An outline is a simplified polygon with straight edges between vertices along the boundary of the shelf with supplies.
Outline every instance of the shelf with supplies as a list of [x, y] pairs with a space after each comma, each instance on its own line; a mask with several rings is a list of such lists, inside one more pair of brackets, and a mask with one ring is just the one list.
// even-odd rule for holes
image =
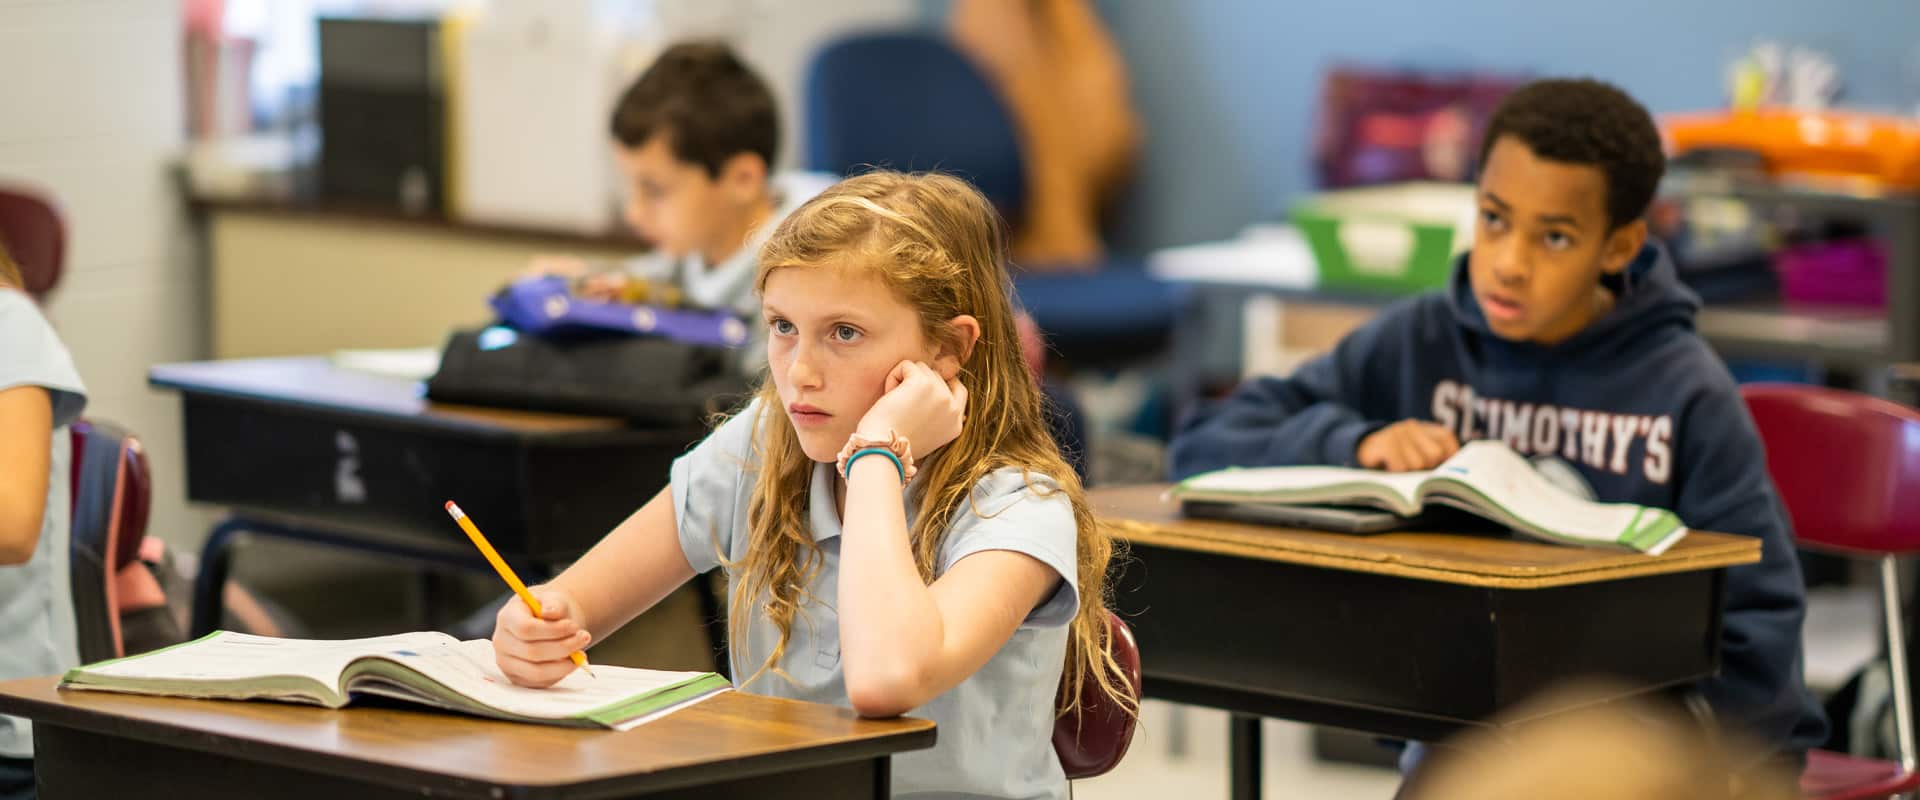
[[1736, 176], [1682, 172], [1670, 175], [1662, 185], [1662, 195], [1669, 198], [1719, 198], [1740, 203], [1769, 222], [1801, 223], [1818, 219], [1842, 219], [1862, 224], [1884, 245], [1886, 256], [1885, 308], [1808, 306], [1796, 303], [1731, 304], [1710, 306], [1701, 318], [1700, 329], [1716, 346], [1745, 356], [1811, 360], [1834, 366], [1880, 370], [1893, 363], [1920, 359], [1920, 193], [1883, 190], [1863, 181], [1798, 179], [1778, 181]]

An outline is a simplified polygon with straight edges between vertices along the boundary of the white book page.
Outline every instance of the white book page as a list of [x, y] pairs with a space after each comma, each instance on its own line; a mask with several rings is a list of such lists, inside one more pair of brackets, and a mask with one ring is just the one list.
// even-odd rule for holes
[[1513, 517], [1540, 529], [1573, 538], [1605, 544], [1614, 544], [1642, 512], [1640, 507], [1627, 504], [1601, 504], [1576, 497], [1557, 487], [1532, 467], [1528, 461], [1500, 442], [1479, 439], [1468, 444], [1434, 471], [1434, 477], [1455, 479], [1473, 486]]
[[[1292, 466], [1288, 467], [1266, 467], [1224, 470], [1194, 477], [1181, 484], [1183, 492], [1273, 502], [1287, 502], [1286, 495], [1311, 495], [1338, 487], [1364, 483], [1382, 486], [1403, 499], [1406, 506], [1417, 507], [1419, 485], [1433, 473], [1426, 472], [1391, 473], [1383, 471], [1321, 466]], [[1315, 502], [1337, 502], [1329, 499]]]
[[[405, 665], [471, 699], [504, 712], [527, 717], [554, 719], [573, 717], [707, 673], [662, 671], [599, 665], [592, 667], [593, 677], [577, 670], [549, 688], [535, 689], [514, 685], [499, 669], [489, 640], [469, 640], [452, 646], [390, 652], [385, 657]], [[355, 690], [378, 694], [385, 693], [376, 688], [364, 687]]]
[[388, 651], [406, 649], [417, 651], [450, 648], [459, 642], [454, 638], [438, 632], [420, 632], [354, 640], [309, 640], [266, 637], [230, 632], [221, 632], [205, 639], [148, 655], [83, 670], [86, 674], [136, 680], [156, 680], [226, 682], [280, 676], [309, 677], [328, 686], [335, 686], [343, 669], [355, 658]]

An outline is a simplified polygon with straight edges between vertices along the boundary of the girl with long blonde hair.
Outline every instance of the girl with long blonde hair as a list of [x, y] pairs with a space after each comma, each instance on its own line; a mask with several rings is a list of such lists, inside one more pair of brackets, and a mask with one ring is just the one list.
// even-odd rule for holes
[[1049, 740], [1055, 719], [1090, 681], [1123, 706], [1132, 705], [1106, 644], [1107, 578], [1114, 543], [1092, 520], [1080, 484], [1048, 433], [1040, 391], [1021, 358], [1006, 262], [1006, 234], [989, 203], [954, 177], [881, 172], [849, 178], [802, 206], [779, 225], [763, 249], [756, 281], [768, 329], [769, 374], [753, 400], [673, 465], [670, 484], [551, 584], [535, 588], [545, 613], [537, 619], [517, 602], [503, 608], [493, 637], [500, 668], [515, 683], [544, 687], [569, 676], [571, 652], [602, 638], [696, 574], [721, 566], [730, 576], [729, 633], [736, 686], [758, 693], [845, 705], [868, 717], [914, 713], [939, 723], [938, 745], [894, 759], [894, 793], [952, 797], [1065, 798], [1066, 782]]

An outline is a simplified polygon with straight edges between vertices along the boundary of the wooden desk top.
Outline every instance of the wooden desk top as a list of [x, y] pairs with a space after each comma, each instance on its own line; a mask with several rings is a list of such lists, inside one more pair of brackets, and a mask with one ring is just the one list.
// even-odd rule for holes
[[195, 700], [55, 689], [56, 677], [0, 681], [0, 712], [66, 727], [312, 771], [346, 773], [371, 782], [424, 790], [457, 787], [470, 794], [475, 783], [514, 787], [587, 787], [627, 793], [742, 777], [801, 766], [851, 761], [933, 746], [936, 736], [933, 722], [917, 719], [865, 720], [846, 709], [728, 691], [631, 731], [584, 730], [503, 722], [441, 712], [388, 707], [329, 709], [270, 702]]
[[427, 401], [422, 383], [339, 368], [322, 356], [212, 361], [157, 365], [148, 372], [150, 385], [183, 391], [285, 403], [341, 411], [411, 419], [421, 423], [486, 433], [537, 434], [602, 433], [629, 429], [623, 419], [456, 405]]
[[1661, 556], [1544, 543], [1529, 539], [1460, 534], [1411, 532], [1353, 535], [1181, 517], [1176, 500], [1163, 499], [1167, 484], [1099, 488], [1088, 492], [1093, 512], [1121, 538], [1136, 544], [1492, 588], [1533, 589], [1759, 562], [1762, 543], [1753, 537], [1693, 531]]

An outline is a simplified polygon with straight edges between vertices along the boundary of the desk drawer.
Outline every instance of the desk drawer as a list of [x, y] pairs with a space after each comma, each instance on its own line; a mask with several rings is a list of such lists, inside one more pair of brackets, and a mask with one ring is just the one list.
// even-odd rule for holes
[[373, 416], [192, 394], [183, 399], [187, 447], [188, 496], [191, 500], [301, 517], [416, 546], [444, 546], [461, 552], [470, 546], [442, 508], [447, 499], [458, 501], [501, 552], [547, 562], [576, 557], [666, 484], [670, 464], [700, 433], [632, 432], [552, 437], [476, 434], [448, 428], [413, 425]]

